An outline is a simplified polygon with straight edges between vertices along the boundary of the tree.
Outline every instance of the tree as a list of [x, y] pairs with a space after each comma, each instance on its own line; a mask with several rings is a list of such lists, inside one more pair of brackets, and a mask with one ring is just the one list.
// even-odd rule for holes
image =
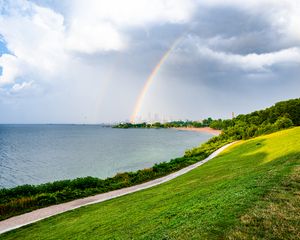
[[286, 117], [282, 117], [278, 118], [274, 125], [275, 125], [275, 126], [278, 130], [288, 128], [294, 125], [292, 120]]

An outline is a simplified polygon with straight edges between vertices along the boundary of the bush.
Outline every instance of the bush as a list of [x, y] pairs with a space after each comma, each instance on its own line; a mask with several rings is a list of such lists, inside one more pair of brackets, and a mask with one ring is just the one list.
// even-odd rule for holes
[[274, 125], [275, 125], [275, 126], [278, 130], [282, 129], [289, 128], [292, 126], [293, 126], [293, 124], [292, 120], [286, 117], [281, 117], [277, 119]]

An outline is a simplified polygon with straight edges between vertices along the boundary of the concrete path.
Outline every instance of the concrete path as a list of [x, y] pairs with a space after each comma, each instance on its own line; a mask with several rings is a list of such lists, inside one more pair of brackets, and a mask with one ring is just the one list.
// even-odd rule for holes
[[97, 195], [60, 204], [51, 206], [44, 208], [35, 210], [31, 212], [0, 221], [0, 234], [35, 222], [67, 211], [73, 210], [80, 207], [105, 201], [111, 199], [125, 195], [145, 189], [162, 184], [186, 173], [200, 166], [210, 160], [216, 156], [231, 145], [234, 143], [231, 143], [224, 146], [213, 153], [205, 159], [187, 167], [163, 177], [147, 182], [137, 185]]

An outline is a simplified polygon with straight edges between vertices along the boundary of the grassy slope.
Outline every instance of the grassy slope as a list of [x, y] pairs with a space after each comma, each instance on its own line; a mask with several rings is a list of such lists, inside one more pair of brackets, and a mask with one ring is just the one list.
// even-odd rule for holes
[[259, 238], [268, 237], [266, 230], [274, 231], [273, 221], [280, 230], [269, 236], [285, 239], [297, 238], [299, 230], [299, 218], [297, 213], [299, 209], [299, 173], [298, 168], [300, 160], [300, 127], [287, 130], [236, 144], [223, 154], [189, 173], [162, 185], [146, 190], [101, 203], [74, 210], [13, 231], [0, 236], [1, 239], [128, 239], [136, 238], [141, 239], [167, 239], [244, 238], [255, 237]]

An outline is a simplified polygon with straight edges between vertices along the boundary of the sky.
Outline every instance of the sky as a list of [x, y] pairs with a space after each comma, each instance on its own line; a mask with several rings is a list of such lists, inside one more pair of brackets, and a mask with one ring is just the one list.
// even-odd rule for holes
[[[162, 120], [188, 119], [197, 120], [209, 117], [218, 118], [230, 118], [233, 112], [237, 115], [268, 107], [279, 101], [300, 97], [300, 0], [294, 0], [154, 0], [7, 0], [0, 0], [0, 123], [109, 123], [129, 120], [136, 110], [135, 120], [151, 120], [155, 116]], [[143, 96], [141, 94], [154, 69], [156, 70]], [[163, 63], [157, 66], [166, 53]]]

